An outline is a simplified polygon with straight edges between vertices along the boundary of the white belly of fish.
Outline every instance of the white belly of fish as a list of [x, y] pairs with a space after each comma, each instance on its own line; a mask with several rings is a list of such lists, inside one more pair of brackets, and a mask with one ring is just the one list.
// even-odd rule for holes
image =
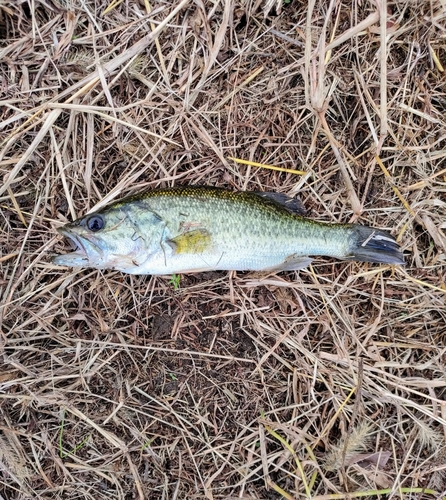
[[[176, 254], [171, 248], [167, 247], [152, 255], [145, 261], [131, 268], [125, 266], [125, 272], [132, 274], [140, 274], [162, 275], [192, 272], [201, 272], [217, 270], [254, 271], [296, 270], [307, 266], [312, 261], [307, 257], [285, 250], [269, 254], [255, 253], [240, 253], [236, 255], [232, 252], [207, 252], [196, 254]], [[118, 263], [114, 269], [121, 270]]]

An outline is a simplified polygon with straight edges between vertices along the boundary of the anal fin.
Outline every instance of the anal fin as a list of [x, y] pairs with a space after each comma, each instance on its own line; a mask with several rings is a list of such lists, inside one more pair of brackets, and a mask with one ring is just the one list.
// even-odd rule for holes
[[265, 271], [292, 271], [299, 270], [305, 268], [310, 265], [313, 259], [307, 256], [303, 256], [294, 254], [291, 254], [281, 263], [275, 266], [265, 269]]

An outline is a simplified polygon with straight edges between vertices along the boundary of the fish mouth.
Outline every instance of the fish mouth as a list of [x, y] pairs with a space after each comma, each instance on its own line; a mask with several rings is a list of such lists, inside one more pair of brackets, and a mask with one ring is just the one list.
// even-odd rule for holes
[[74, 251], [66, 254], [58, 255], [52, 259], [52, 262], [57, 265], [72, 267], [84, 267], [87, 265], [91, 265], [92, 258], [92, 253], [96, 253], [99, 254], [99, 248], [94, 243], [79, 235], [75, 234], [65, 227], [57, 228], [58, 233], [67, 238], [71, 247]]

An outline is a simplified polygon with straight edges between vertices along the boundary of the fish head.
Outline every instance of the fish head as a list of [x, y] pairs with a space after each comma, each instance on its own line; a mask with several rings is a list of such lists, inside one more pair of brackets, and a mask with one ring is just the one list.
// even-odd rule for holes
[[56, 256], [53, 260], [53, 264], [72, 267], [120, 270], [126, 272], [133, 272], [140, 265], [140, 261], [150, 252], [153, 245], [153, 234], [155, 230], [155, 226], [159, 226], [158, 219], [152, 214], [145, 214], [143, 218], [144, 226], [144, 233], [140, 228], [141, 217], [135, 219], [135, 214], [121, 208], [111, 208], [89, 214], [57, 229], [59, 233], [68, 239], [74, 251], [70, 253]]

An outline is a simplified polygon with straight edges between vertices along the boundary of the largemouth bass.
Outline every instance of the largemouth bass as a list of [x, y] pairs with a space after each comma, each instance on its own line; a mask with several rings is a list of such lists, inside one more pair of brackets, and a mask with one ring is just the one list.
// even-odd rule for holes
[[157, 275], [215, 270], [247, 270], [270, 271], [297, 270], [307, 266], [311, 261], [310, 256], [328, 256], [340, 259], [390, 264], [404, 264], [404, 258], [395, 240], [388, 232], [355, 224], [332, 224], [313, 221], [298, 214], [293, 199], [276, 193], [232, 192], [214, 187], [180, 187], [150, 191], [126, 198], [59, 228], [59, 233], [71, 240], [76, 251], [55, 257], [52, 261], [57, 265], [119, 270], [126, 273]]

